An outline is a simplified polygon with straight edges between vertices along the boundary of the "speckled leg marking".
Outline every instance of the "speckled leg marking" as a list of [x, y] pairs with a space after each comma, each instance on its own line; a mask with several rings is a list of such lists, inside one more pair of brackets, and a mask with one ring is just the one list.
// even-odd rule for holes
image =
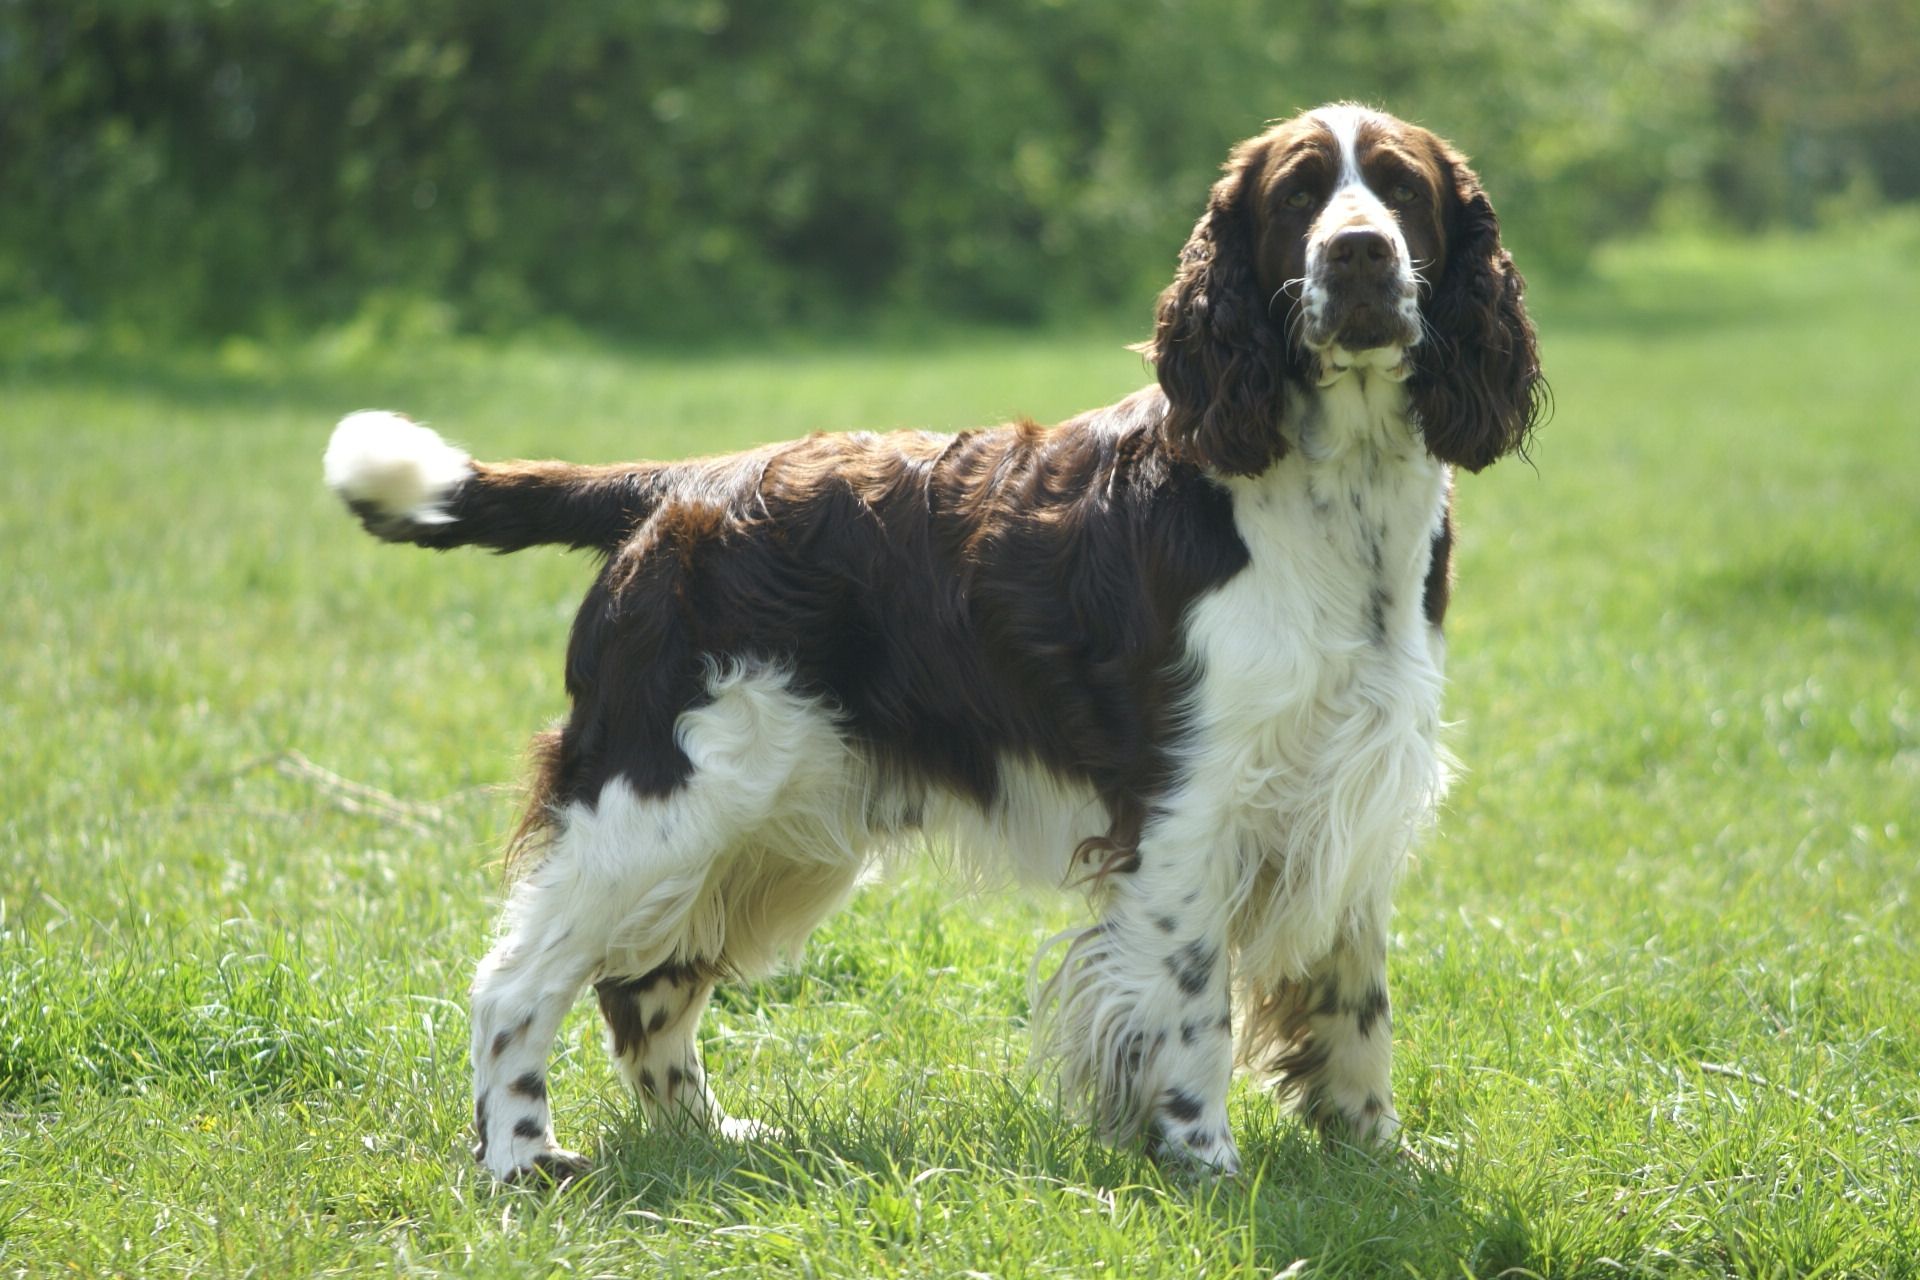
[[1103, 1137], [1116, 1142], [1143, 1135], [1158, 1155], [1224, 1173], [1237, 1173], [1241, 1162], [1227, 1123], [1226, 1100], [1233, 1062], [1225, 914], [1196, 891], [1159, 883], [1150, 870], [1131, 874], [1118, 886], [1104, 922], [1074, 935], [1062, 965], [1037, 994], [1038, 1052], [1058, 1060], [1063, 1096], [1079, 1101]]
[[728, 1118], [709, 1089], [697, 1039], [697, 1027], [715, 986], [713, 967], [701, 961], [668, 961], [638, 978], [604, 979], [595, 988], [607, 1032], [607, 1048], [621, 1076], [635, 1092], [649, 1121], [690, 1122], [734, 1140], [767, 1135], [773, 1132], [755, 1122]]
[[563, 1182], [586, 1170], [587, 1162], [580, 1154], [560, 1148], [554, 1139], [547, 1093], [547, 1057], [560, 1024], [590, 970], [591, 960], [564, 944], [544, 950], [527, 946], [529, 940], [517, 932], [502, 939], [482, 963], [473, 987], [472, 1062], [474, 1075], [475, 1159], [502, 1180], [511, 1181], [539, 1172]]
[[1370, 927], [1347, 935], [1302, 979], [1285, 981], [1254, 993], [1248, 1007], [1247, 1043], [1254, 1065], [1266, 1071], [1277, 1096], [1293, 1098], [1300, 1118], [1327, 1137], [1375, 1143], [1391, 1142], [1400, 1127], [1391, 1096], [1391, 1016], [1386, 984], [1384, 930]]

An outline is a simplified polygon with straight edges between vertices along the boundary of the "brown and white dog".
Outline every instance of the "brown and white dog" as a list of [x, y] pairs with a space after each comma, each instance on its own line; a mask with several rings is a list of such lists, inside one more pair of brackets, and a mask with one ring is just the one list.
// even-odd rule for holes
[[564, 673], [572, 712], [542, 739], [521, 875], [471, 990], [477, 1156], [494, 1175], [573, 1174], [582, 1161], [553, 1140], [546, 1063], [561, 1018], [587, 982], [597, 990], [614, 1059], [649, 1114], [679, 1112], [733, 1136], [756, 1128], [723, 1115], [704, 1073], [695, 1031], [717, 980], [767, 973], [844, 900], [879, 847], [923, 831], [1031, 884], [1088, 886], [1099, 922], [1068, 934], [1034, 1005], [1037, 1053], [1055, 1065], [1065, 1098], [1111, 1140], [1143, 1135], [1164, 1153], [1230, 1172], [1239, 1164], [1225, 1109], [1233, 1065], [1247, 1064], [1321, 1130], [1377, 1141], [1393, 1135], [1386, 949], [1390, 889], [1446, 782], [1437, 735], [1450, 572], [1452, 468], [1476, 471], [1525, 443], [1544, 399], [1532, 327], [1490, 203], [1460, 153], [1425, 129], [1344, 103], [1289, 119], [1235, 148], [1160, 300], [1150, 354], [1159, 384], [1048, 429], [1024, 422], [960, 434], [823, 435], [722, 458], [590, 467], [551, 462], [483, 464], [397, 414], [359, 413], [340, 422], [325, 456], [326, 480], [377, 537], [432, 547], [574, 545], [605, 559], [574, 624]]

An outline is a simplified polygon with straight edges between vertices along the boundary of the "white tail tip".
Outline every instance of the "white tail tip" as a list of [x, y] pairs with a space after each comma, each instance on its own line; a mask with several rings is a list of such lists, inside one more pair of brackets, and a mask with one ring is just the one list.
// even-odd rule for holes
[[326, 483], [348, 503], [372, 505], [385, 518], [406, 520], [416, 523], [445, 523], [449, 518], [441, 507], [455, 489], [473, 473], [471, 457], [430, 428], [388, 411], [361, 411], [342, 418], [332, 434], [322, 462]]

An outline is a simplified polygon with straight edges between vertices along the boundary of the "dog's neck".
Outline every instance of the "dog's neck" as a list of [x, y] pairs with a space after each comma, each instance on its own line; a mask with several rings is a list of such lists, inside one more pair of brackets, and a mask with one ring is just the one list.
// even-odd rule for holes
[[1363, 352], [1341, 367], [1325, 364], [1317, 384], [1295, 390], [1283, 420], [1295, 450], [1311, 466], [1338, 462], [1343, 456], [1358, 452], [1372, 454], [1378, 462], [1410, 461], [1426, 451], [1410, 418], [1403, 359], [1395, 352]]
[[[1328, 624], [1321, 638], [1337, 646], [1383, 642], [1391, 635], [1412, 641], [1424, 633], [1419, 610], [1433, 536], [1445, 509], [1446, 467], [1429, 453], [1411, 413], [1405, 384], [1374, 369], [1358, 367], [1322, 385], [1294, 388], [1282, 419], [1292, 448], [1262, 475], [1234, 483], [1236, 523], [1259, 575], [1281, 574], [1296, 579], [1279, 598], [1314, 601], [1314, 617]], [[1343, 565], [1339, 573], [1309, 572], [1308, 565]]]

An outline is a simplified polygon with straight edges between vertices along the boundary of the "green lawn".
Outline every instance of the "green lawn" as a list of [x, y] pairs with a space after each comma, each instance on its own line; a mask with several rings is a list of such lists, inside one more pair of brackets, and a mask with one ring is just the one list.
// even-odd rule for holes
[[[1611, 252], [1593, 282], [1536, 298], [1558, 410], [1533, 455], [1462, 483], [1463, 553], [1450, 625], [1452, 746], [1468, 767], [1400, 896], [1394, 960], [1397, 1099], [1419, 1161], [1319, 1149], [1244, 1084], [1233, 1103], [1247, 1175], [1197, 1184], [1093, 1143], [1023, 1080], [1026, 964], [1039, 937], [1073, 918], [1073, 903], [969, 897], [927, 872], [871, 888], [818, 935], [798, 973], [726, 994], [707, 1022], [708, 1059], [728, 1109], [785, 1125], [786, 1142], [747, 1150], [642, 1127], [615, 1083], [587, 1004], [566, 1025], [554, 1080], [560, 1138], [598, 1154], [598, 1171], [562, 1196], [493, 1188], [468, 1160], [465, 986], [488, 933], [524, 739], [561, 711], [559, 656], [589, 562], [540, 552], [507, 559], [383, 547], [360, 533], [319, 486], [319, 450], [341, 411], [378, 404], [423, 415], [483, 456], [554, 453], [585, 460], [716, 450], [809, 430], [1058, 418], [1144, 380], [1122, 334], [966, 337], [699, 356], [625, 353], [555, 339], [481, 348], [443, 339], [402, 351], [344, 336], [284, 353], [247, 347], [161, 358], [64, 351], [57, 335], [15, 345], [0, 384], [0, 1273], [1084, 1276], [1329, 1276], [1920, 1276], [1920, 307], [1920, 223], [1803, 241], [1646, 243]], [[400, 800], [371, 809], [302, 760]]]

